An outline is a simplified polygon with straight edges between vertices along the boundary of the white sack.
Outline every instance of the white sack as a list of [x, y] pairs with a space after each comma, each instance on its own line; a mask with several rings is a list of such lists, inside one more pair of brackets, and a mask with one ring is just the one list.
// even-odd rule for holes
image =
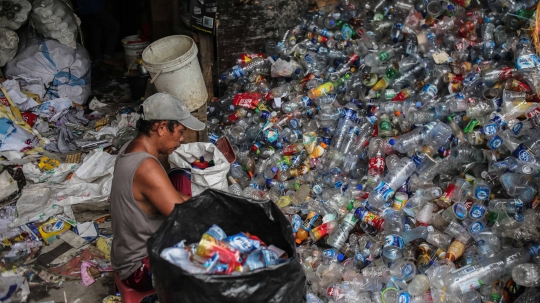
[[37, 31], [46, 38], [56, 39], [61, 43], [74, 49], [77, 48], [78, 25], [80, 25], [80, 21], [68, 4], [61, 0], [35, 0], [31, 15], [31, 19]]
[[7, 64], [5, 70], [5, 74], [19, 80], [21, 87], [40, 96], [42, 101], [46, 101], [61, 98], [66, 98], [78, 104], [84, 104], [90, 94], [91, 74], [91, 64], [89, 56], [86, 50], [82, 46], [75, 49], [65, 46], [54, 40], [38, 38], [31, 38], [20, 43], [18, 52], [14, 59]]
[[[205, 190], [209, 188], [220, 190], [228, 192], [227, 174], [230, 168], [230, 164], [225, 157], [213, 143], [207, 143], [197, 142], [195, 143], [183, 144], [169, 156], [169, 161], [171, 167], [175, 167], [191, 169], [191, 185], [192, 195], [195, 196], [201, 193]], [[192, 169], [191, 163], [203, 156], [206, 161], [214, 160], [215, 166], [207, 168], [203, 170], [197, 169]]]
[[18, 187], [17, 183], [5, 169], [0, 175], [0, 201], [8, 197], [14, 193], [18, 191]]
[[17, 33], [12, 30], [5, 28], [0, 28], [0, 67], [4, 66], [16, 56], [19, 40]]

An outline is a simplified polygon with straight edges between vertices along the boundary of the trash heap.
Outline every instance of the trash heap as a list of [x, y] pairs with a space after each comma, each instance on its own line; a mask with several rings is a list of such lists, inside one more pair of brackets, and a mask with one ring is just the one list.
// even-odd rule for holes
[[264, 54], [241, 54], [237, 64], [220, 76], [227, 89], [222, 97], [209, 105], [209, 141], [214, 142], [225, 135], [234, 146], [237, 161], [230, 168], [230, 192], [257, 200], [272, 199], [289, 218], [298, 245], [297, 250], [309, 282], [307, 302], [539, 302], [540, 246], [539, 178], [540, 158], [540, 114], [538, 73], [540, 65], [533, 44], [537, 1], [363, 1], [357, 6], [346, 0], [299, 18], [297, 26], [287, 31], [280, 41], [267, 41]]
[[[49, 283], [60, 284], [67, 279], [80, 279], [84, 286], [92, 284], [95, 278], [112, 271], [110, 264], [110, 246], [112, 235], [108, 202], [116, 154], [121, 146], [136, 135], [135, 124], [139, 117], [136, 103], [121, 103], [130, 101], [128, 85], [112, 81], [92, 94], [97, 97], [91, 97], [90, 78], [91, 63], [88, 54], [82, 45], [76, 43], [80, 21], [66, 2], [59, 0], [34, 1], [33, 6], [26, 0], [0, 0], [0, 67], [5, 67], [0, 82], [0, 296], [4, 302], [24, 302], [32, 286]], [[26, 22], [31, 18], [33, 24]]]

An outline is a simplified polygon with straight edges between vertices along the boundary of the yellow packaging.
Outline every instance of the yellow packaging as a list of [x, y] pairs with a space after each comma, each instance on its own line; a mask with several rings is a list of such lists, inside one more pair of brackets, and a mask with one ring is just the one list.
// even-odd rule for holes
[[49, 243], [56, 239], [56, 236], [61, 234], [65, 232], [71, 228], [71, 225], [63, 221], [56, 218], [52, 218], [39, 227], [39, 231], [42, 236], [43, 240], [48, 243]]
[[59, 166], [60, 165], [60, 161], [45, 156], [40, 159], [38, 166], [38, 167], [43, 170], [48, 171]]
[[320, 158], [324, 153], [327, 147], [328, 146], [324, 143], [322, 142], [317, 146], [316, 146], [310, 154], [310, 158], [317, 159], [315, 158]]

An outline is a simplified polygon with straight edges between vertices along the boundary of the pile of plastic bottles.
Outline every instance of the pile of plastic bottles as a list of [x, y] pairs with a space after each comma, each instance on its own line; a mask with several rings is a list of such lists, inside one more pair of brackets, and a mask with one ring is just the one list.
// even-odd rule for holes
[[224, 96], [209, 106], [209, 141], [226, 136], [234, 146], [237, 158], [230, 171], [230, 192], [254, 199], [271, 199], [289, 216], [309, 284], [308, 302], [540, 302], [540, 259], [538, 255], [540, 236], [539, 188], [540, 148], [540, 107], [538, 96], [540, 64], [528, 29], [534, 26], [536, 0], [442, 1], [363, 1], [358, 5], [342, 0], [331, 11], [299, 17], [297, 27], [289, 30], [280, 42], [267, 41], [265, 54], [243, 54], [236, 65], [224, 73], [221, 79], [228, 85]]
[[240, 233], [227, 237], [226, 233], [217, 225], [213, 225], [208, 231], [203, 234], [199, 243], [194, 243], [190, 245], [185, 245], [185, 240], [178, 243], [172, 247], [163, 249], [160, 255], [162, 258], [192, 274], [239, 274], [287, 262], [288, 260], [284, 251], [272, 245], [268, 245], [263, 242], [256, 236]]

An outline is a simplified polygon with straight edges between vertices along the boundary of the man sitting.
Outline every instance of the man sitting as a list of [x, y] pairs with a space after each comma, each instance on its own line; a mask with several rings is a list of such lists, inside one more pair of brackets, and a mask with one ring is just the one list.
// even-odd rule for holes
[[139, 291], [144, 291], [152, 288], [146, 244], [147, 239], [156, 231], [173, 209], [175, 204], [182, 203], [191, 197], [176, 191], [169, 179], [165, 170], [157, 159], [159, 154], [171, 154], [178, 148], [183, 140], [183, 131], [187, 128], [198, 131], [204, 129], [205, 124], [193, 117], [182, 101], [171, 95], [163, 93], [158, 93], [148, 98], [142, 105], [142, 115], [136, 124], [139, 134], [122, 148], [117, 156], [110, 198], [112, 227], [114, 235], [111, 254], [112, 267], [119, 275], [120, 279], [130, 287]]

